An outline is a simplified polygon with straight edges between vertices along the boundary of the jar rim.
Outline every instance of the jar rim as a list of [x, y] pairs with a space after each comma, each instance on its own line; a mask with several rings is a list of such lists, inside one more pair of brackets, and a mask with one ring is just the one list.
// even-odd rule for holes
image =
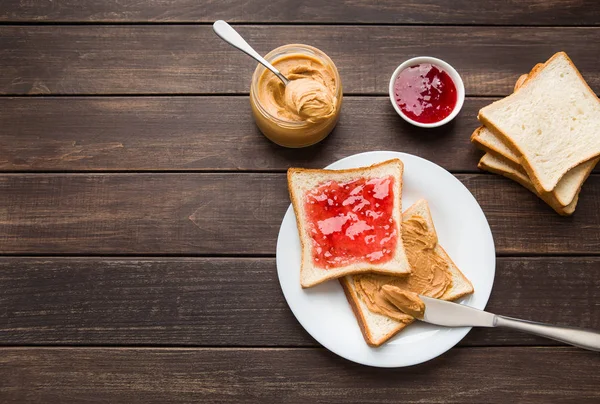
[[[276, 48], [270, 51], [264, 58], [271, 63], [278, 58], [291, 52], [302, 53], [306, 53], [321, 60], [324, 64], [332, 66], [332, 71], [334, 75], [336, 87], [335, 90], [337, 99], [341, 100], [341, 85], [339, 73], [337, 67], [331, 59], [324, 52], [317, 48], [309, 45], [301, 44], [287, 44]], [[266, 69], [263, 65], [258, 64], [252, 76], [250, 96], [254, 102], [257, 110], [265, 117], [281, 126], [296, 128], [310, 126], [311, 124], [307, 122], [297, 122], [284, 120], [269, 113], [260, 103], [257, 93], [257, 87], [260, 77]]]

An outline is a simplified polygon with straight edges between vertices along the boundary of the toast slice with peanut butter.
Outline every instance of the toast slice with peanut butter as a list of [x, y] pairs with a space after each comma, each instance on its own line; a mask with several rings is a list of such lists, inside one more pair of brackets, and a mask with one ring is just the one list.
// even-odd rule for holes
[[388, 300], [382, 289], [386, 284], [407, 291], [409, 295], [416, 293], [446, 300], [455, 300], [463, 296], [473, 293], [473, 287], [469, 280], [465, 277], [438, 242], [437, 235], [427, 201], [419, 200], [402, 214], [402, 237], [412, 272], [404, 276], [394, 276], [374, 274], [364, 274], [348, 276], [339, 279], [357, 320], [367, 344], [374, 347], [380, 346], [413, 322], [414, 317], [398, 310], [394, 304]]

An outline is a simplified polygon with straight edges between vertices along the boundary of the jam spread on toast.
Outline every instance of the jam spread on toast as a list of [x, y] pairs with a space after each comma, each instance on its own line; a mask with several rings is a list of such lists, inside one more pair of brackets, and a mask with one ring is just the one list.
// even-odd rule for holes
[[304, 201], [309, 231], [313, 242], [313, 261], [315, 266], [326, 269], [344, 266], [357, 262], [382, 263], [389, 261], [394, 255], [398, 239], [397, 226], [393, 216], [394, 200], [394, 176], [377, 178], [361, 178], [343, 183], [328, 181], [307, 192]]

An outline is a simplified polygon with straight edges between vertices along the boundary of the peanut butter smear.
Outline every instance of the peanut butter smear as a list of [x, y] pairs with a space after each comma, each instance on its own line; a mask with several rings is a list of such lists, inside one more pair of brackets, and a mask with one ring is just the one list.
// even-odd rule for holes
[[398, 288], [390, 285], [383, 285], [382, 292], [387, 300], [395, 306], [399, 310], [406, 314], [416, 318], [423, 318], [425, 310], [425, 304], [416, 293]]
[[[402, 222], [402, 238], [412, 272], [404, 277], [371, 274], [357, 275], [353, 277], [356, 290], [359, 296], [371, 311], [381, 314], [402, 322], [408, 322], [412, 320], [412, 316], [401, 311], [388, 299], [388, 295], [382, 289], [386, 285], [415, 294], [420, 294], [439, 299], [452, 285], [452, 277], [445, 259], [435, 252], [437, 244], [437, 238], [434, 230], [429, 228], [427, 222], [423, 217], [416, 215]], [[396, 289], [392, 289], [392, 293], [397, 296]]]
[[275, 60], [272, 64], [290, 81], [286, 87], [274, 74], [267, 70], [263, 73], [258, 82], [257, 93], [260, 103], [269, 114], [290, 122], [319, 122], [330, 118], [335, 114], [338, 101], [335, 95], [336, 85], [332, 68], [323, 64], [318, 60], [308, 55], [302, 54], [291, 54]]

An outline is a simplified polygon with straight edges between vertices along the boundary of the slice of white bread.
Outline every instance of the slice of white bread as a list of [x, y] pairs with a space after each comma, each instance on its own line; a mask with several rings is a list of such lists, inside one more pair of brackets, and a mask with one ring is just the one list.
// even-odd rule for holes
[[496, 154], [492, 152], [487, 152], [480, 160], [478, 166], [481, 169], [504, 176], [515, 181], [535, 194], [543, 200], [559, 214], [565, 216], [571, 215], [575, 210], [578, 200], [578, 195], [577, 193], [570, 204], [566, 206], [562, 206], [556, 199], [552, 193], [538, 193], [524, 170], [518, 165], [502, 156]]
[[[374, 347], [380, 346], [415, 320], [410, 315], [403, 315], [403, 321], [398, 321], [387, 316], [370, 311], [365, 303], [357, 293], [353, 276], [347, 276], [339, 279], [348, 301], [351, 306], [367, 344]], [[452, 285], [440, 299], [447, 300], [455, 300], [463, 296], [473, 293], [474, 289], [471, 283], [456, 266], [442, 247], [437, 243], [434, 250], [447, 264], [452, 276]], [[428, 228], [427, 230], [433, 232], [437, 241], [437, 235], [429, 208], [426, 200], [422, 199], [414, 204], [402, 214], [403, 220], [407, 220], [414, 216], [420, 216], [426, 220]]]
[[[562, 206], [570, 206], [579, 193], [583, 184], [600, 159], [596, 158], [579, 165], [566, 173], [562, 179], [557, 184], [555, 189], [551, 192], [554, 202]], [[518, 156], [499, 138], [492, 132], [483, 125], [475, 130], [471, 137], [471, 141], [484, 151], [497, 156], [501, 156], [518, 166], [525, 176], [527, 176], [526, 172], [520, 166]], [[540, 197], [547, 192], [538, 192]], [[533, 185], [528, 177], [528, 182], [533, 188]], [[541, 198], [546, 200], [548, 198]]]
[[[399, 275], [404, 275], [410, 273], [410, 266], [404, 248], [401, 235], [401, 208], [403, 164], [400, 159], [392, 159], [369, 167], [341, 170], [329, 170], [290, 168], [287, 175], [290, 197], [296, 217], [302, 252], [300, 276], [301, 287], [308, 288], [328, 280], [351, 274], [370, 272]], [[327, 269], [316, 266], [313, 261], [313, 242], [304, 206], [305, 194], [328, 181], [343, 183], [362, 178], [378, 178], [392, 176], [394, 180], [393, 189], [394, 204], [392, 214], [394, 226], [397, 236], [397, 243], [391, 259], [382, 263], [372, 263], [367, 260], [356, 262], [345, 266], [335, 267]]]
[[[505, 144], [502, 140], [491, 131], [484, 126], [479, 126], [472, 134], [470, 140], [473, 143], [485, 152], [494, 152], [510, 160], [516, 164], [519, 164], [519, 156], [513, 152], [511, 148]], [[532, 72], [542, 66], [542, 64], [536, 64], [529, 74], [520, 75], [515, 84], [513, 91], [516, 92], [527, 79]]]
[[519, 162], [523, 166], [538, 192], [549, 192], [553, 190], [561, 178], [571, 169], [600, 155], [600, 114], [600, 101], [589, 87], [565, 52], [558, 52], [539, 68], [533, 70], [530, 76], [515, 93], [479, 110], [478, 118], [485, 126], [503, 139], [506, 143], [519, 157]]

